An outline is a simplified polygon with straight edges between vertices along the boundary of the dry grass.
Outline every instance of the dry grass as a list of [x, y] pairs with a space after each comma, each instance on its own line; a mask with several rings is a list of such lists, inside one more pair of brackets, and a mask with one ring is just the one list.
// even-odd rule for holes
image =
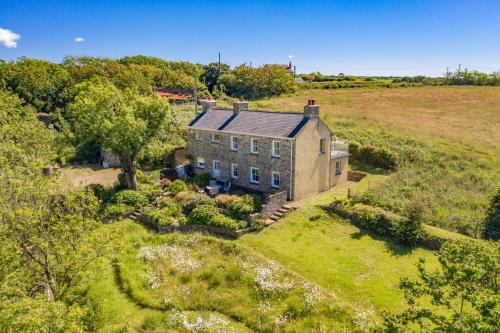
[[118, 175], [121, 171], [120, 168], [111, 168], [105, 169], [98, 165], [94, 164], [90, 165], [78, 166], [73, 166], [61, 169], [61, 176], [63, 184], [68, 186], [72, 185], [76, 187], [85, 186], [91, 184], [100, 184], [107, 187], [112, 187], [118, 183]]
[[468, 87], [425, 87], [357, 89], [319, 90], [305, 90], [294, 96], [277, 98], [254, 103], [256, 106], [282, 110], [301, 111], [308, 98], [314, 97], [321, 106], [321, 113], [326, 117], [345, 118], [365, 122], [371, 125], [398, 130], [408, 134], [429, 137], [450, 139], [479, 148], [485, 148], [489, 150], [500, 150], [500, 87]]

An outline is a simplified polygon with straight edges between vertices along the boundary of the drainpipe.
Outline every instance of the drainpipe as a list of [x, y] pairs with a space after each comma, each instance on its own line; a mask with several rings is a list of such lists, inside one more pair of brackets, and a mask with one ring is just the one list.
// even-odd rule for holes
[[295, 171], [293, 167], [293, 140], [290, 140], [290, 200], [293, 200], [294, 188], [294, 184], [292, 183], [293, 177], [293, 175]]

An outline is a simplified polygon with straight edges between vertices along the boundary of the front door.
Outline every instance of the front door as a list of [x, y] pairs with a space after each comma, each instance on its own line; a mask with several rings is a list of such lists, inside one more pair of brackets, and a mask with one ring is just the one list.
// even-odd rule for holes
[[216, 160], [213, 160], [212, 167], [212, 176], [213, 178], [218, 179], [220, 176], [220, 161]]

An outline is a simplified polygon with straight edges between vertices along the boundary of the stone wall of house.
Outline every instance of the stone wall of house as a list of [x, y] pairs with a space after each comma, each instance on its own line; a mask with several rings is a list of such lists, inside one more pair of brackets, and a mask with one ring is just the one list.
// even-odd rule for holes
[[[222, 181], [229, 181], [233, 184], [241, 186], [266, 193], [282, 191], [283, 190], [287, 191], [287, 196], [291, 197], [291, 176], [293, 171], [292, 158], [292, 140], [285, 138], [278, 138], [226, 133], [218, 131], [203, 130], [190, 128], [188, 131], [189, 149], [189, 153], [192, 157], [193, 166], [196, 174], [206, 173], [213, 174], [213, 161], [216, 160], [220, 161], [220, 175], [219, 179]], [[256, 167], [259, 171], [259, 183], [255, 184], [250, 181], [250, 167]], [[272, 187], [271, 180], [273, 170], [280, 173], [280, 187], [277, 189]], [[272, 157], [272, 141], [280, 141], [280, 157]], [[254, 154], [250, 152], [251, 138], [257, 138], [258, 153]], [[231, 163], [238, 164], [238, 178], [231, 178]], [[238, 151], [231, 150], [231, 136], [238, 137]], [[197, 160], [199, 156], [205, 159], [205, 167], [202, 169], [197, 166]], [[212, 142], [212, 133], [220, 134], [220, 142]], [[198, 139], [196, 139], [196, 131], [198, 134]]]

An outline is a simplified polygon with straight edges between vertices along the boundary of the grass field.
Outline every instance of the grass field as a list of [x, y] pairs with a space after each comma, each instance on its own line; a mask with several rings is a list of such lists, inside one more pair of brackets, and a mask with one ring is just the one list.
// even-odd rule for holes
[[426, 223], [442, 227], [469, 235], [480, 236], [486, 211], [492, 196], [500, 185], [500, 87], [411, 87], [405, 88], [393, 88], [318, 90], [302, 91], [296, 95], [252, 102], [251, 108], [269, 109], [300, 112], [308, 98], [315, 98], [321, 106], [321, 118], [332, 130], [336, 137], [387, 148], [399, 154], [400, 166], [382, 182], [369, 188], [374, 198], [374, 204], [401, 214], [405, 213], [406, 206], [418, 201], [424, 205]]
[[357, 120], [367, 125], [396, 130], [408, 134], [426, 137], [434, 139], [441, 138], [460, 142], [482, 150], [498, 151], [500, 147], [500, 87], [461, 87], [439, 86], [437, 87], [425, 87], [357, 89], [319, 90], [302, 91], [297, 95], [289, 97], [283, 97], [252, 103], [256, 107], [260, 107], [290, 111], [301, 111], [308, 98], [315, 98], [321, 106], [321, 112], [325, 118]]
[[[325, 213], [321, 206], [331, 202], [336, 196], [345, 196], [348, 186], [342, 186], [331, 191], [310, 198], [298, 203], [299, 208], [288, 215], [278, 223], [256, 234], [245, 235], [237, 241], [279, 262], [286, 267], [298, 273], [308, 280], [312, 281], [333, 292], [345, 303], [358, 308], [373, 308], [377, 310], [401, 310], [405, 303], [398, 286], [399, 280], [402, 276], [413, 276], [416, 272], [416, 264], [420, 258], [425, 258], [432, 267], [436, 264], [435, 256], [431, 251], [420, 249], [413, 250], [396, 244], [390, 240], [361, 230], [345, 221]], [[369, 176], [353, 187], [365, 187], [380, 180], [378, 176], [373, 177]], [[311, 221], [308, 218], [319, 215], [319, 219]]]

